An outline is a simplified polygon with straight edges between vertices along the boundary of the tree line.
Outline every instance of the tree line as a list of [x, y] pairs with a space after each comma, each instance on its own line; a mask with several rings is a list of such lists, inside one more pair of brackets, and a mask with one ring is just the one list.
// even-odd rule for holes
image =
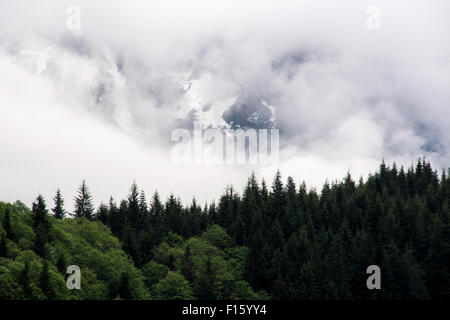
[[[148, 202], [145, 193], [133, 182], [127, 198], [117, 202], [112, 198], [95, 209], [89, 189], [84, 180], [75, 199], [74, 219], [68, 219], [60, 189], [56, 193], [52, 209], [53, 217], [49, 217], [43, 197], [39, 196], [33, 204], [29, 216], [34, 235], [33, 251], [42, 261], [42, 275], [49, 274], [44, 270], [53, 264], [61, 270], [67, 261], [56, 254], [52, 225], [73, 225], [78, 221], [88, 224], [100, 224], [119, 240], [121, 248], [130, 259], [142, 283], [141, 294], [136, 294], [128, 271], [117, 277], [114, 284], [108, 284], [106, 298], [129, 298], [148, 297], [156, 299], [434, 299], [450, 298], [450, 184], [449, 171], [438, 172], [423, 158], [407, 169], [382, 162], [377, 172], [355, 182], [349, 174], [341, 181], [326, 182], [320, 190], [308, 189], [304, 183], [297, 185], [291, 176], [284, 182], [279, 171], [269, 186], [264, 180], [259, 183], [254, 175], [250, 176], [242, 194], [228, 186], [217, 202], [200, 206], [195, 199], [186, 207], [172, 194], [163, 202], [156, 191]], [[8, 248], [12, 244], [9, 205], [4, 210], [0, 246], [0, 257], [9, 257]], [[366, 268], [370, 265], [377, 265], [381, 268], [382, 290], [368, 290]], [[41, 276], [40, 285], [47, 292], [48, 280]], [[24, 280], [18, 280], [23, 292], [27, 291]]]

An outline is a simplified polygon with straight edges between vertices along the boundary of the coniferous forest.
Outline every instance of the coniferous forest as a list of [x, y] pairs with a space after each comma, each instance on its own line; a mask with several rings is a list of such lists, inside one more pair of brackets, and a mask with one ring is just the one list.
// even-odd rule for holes
[[[437, 172], [424, 158], [408, 169], [382, 163], [377, 172], [355, 182], [349, 174], [343, 180], [324, 184], [321, 190], [310, 189], [290, 177], [284, 180], [279, 172], [271, 182], [259, 181], [252, 175], [242, 193], [228, 186], [216, 203], [201, 205], [194, 200], [186, 207], [174, 194], [163, 200], [156, 192], [149, 197], [133, 183], [125, 200], [112, 199], [96, 208], [87, 184], [83, 181], [76, 196], [74, 210], [70, 214], [58, 189], [52, 199], [45, 199], [39, 195], [29, 208], [19, 200], [13, 204], [0, 202], [0, 299], [222, 299], [388, 299], [450, 299], [450, 171]], [[381, 290], [368, 290], [366, 268], [375, 264], [381, 269]], [[81, 269], [81, 289], [68, 290], [66, 268], [75, 264]]]

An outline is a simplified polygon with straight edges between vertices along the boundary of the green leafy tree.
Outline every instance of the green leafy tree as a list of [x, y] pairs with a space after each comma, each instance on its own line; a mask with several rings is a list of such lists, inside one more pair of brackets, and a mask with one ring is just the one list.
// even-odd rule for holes
[[192, 293], [192, 289], [189, 283], [179, 272], [169, 271], [166, 277], [153, 286], [153, 293], [155, 298], [161, 300], [190, 300], [194, 298]]
[[211, 257], [212, 256], [208, 256], [205, 261], [203, 270], [200, 270], [198, 276], [197, 274], [196, 280], [194, 286], [195, 291], [195, 295], [198, 299], [205, 300], [216, 300], [216, 276], [215, 271], [212, 266]]

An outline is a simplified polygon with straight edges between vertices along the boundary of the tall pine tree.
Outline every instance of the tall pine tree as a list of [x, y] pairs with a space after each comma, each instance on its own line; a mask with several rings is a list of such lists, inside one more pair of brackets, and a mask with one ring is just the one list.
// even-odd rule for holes
[[56, 219], [63, 219], [65, 216], [66, 211], [65, 210], [63, 206], [64, 206], [64, 201], [62, 197], [60, 189], [58, 188], [56, 192], [56, 194], [54, 198], [53, 197], [55, 206], [52, 210]]
[[75, 197], [75, 209], [74, 213], [76, 218], [83, 217], [88, 218], [86, 219], [92, 220], [93, 216], [94, 209], [93, 204], [92, 197], [89, 191], [89, 189], [85, 182], [85, 180], [84, 179], [79, 189], [77, 197]]

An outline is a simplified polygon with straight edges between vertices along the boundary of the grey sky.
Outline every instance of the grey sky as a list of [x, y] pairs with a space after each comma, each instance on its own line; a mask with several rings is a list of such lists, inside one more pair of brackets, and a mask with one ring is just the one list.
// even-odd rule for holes
[[[149, 194], [158, 189], [164, 197], [171, 191], [187, 202], [195, 195], [200, 201], [217, 199], [226, 185], [230, 183], [241, 189], [250, 170], [255, 170], [259, 177], [271, 178], [278, 166], [284, 177], [291, 174], [297, 182], [306, 181], [309, 186], [320, 186], [327, 177], [331, 180], [343, 177], [349, 169], [355, 178], [375, 170], [382, 158], [406, 165], [425, 154], [437, 168], [449, 167], [450, 135], [450, 5], [447, 1], [190, 1], [18, 1], [0, 1], [0, 200], [6, 201], [22, 200], [28, 205], [41, 192], [49, 201], [57, 187], [61, 187], [70, 211], [77, 186], [86, 178], [97, 204], [112, 195], [116, 198], [124, 198], [133, 179]], [[274, 107], [276, 124], [281, 130], [280, 164], [271, 167], [227, 166], [176, 166], [171, 163], [167, 142], [178, 118], [183, 119], [195, 108], [217, 110], [239, 101], [262, 100]], [[67, 7], [74, 4], [81, 9], [81, 31], [75, 36], [67, 27]], [[366, 8], [376, 4], [381, 10], [381, 29], [368, 30]], [[220, 113], [207, 115], [219, 122]]]

